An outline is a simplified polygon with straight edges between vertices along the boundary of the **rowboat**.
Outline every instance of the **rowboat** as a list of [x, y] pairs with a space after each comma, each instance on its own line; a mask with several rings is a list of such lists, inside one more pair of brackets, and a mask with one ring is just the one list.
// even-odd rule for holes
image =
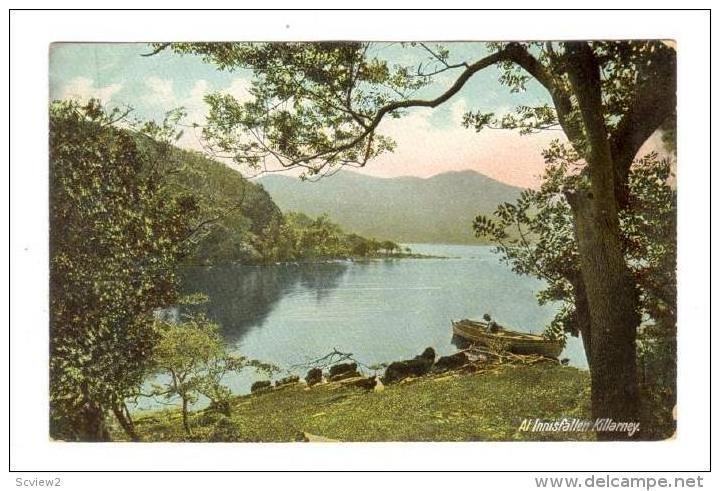
[[563, 345], [561, 341], [547, 339], [537, 335], [509, 330], [499, 326], [495, 332], [489, 332], [487, 322], [465, 319], [452, 322], [453, 334], [463, 339], [477, 345], [494, 348], [499, 348], [517, 354], [536, 354], [551, 358], [557, 358], [563, 350]]

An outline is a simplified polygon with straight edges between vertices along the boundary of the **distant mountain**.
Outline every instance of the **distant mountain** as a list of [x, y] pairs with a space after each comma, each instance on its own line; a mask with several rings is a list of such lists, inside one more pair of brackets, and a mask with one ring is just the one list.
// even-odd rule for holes
[[274, 174], [261, 177], [256, 182], [261, 184], [283, 211], [297, 211], [313, 216], [325, 213], [345, 229], [366, 236], [403, 242], [460, 243], [479, 243], [473, 234], [472, 223], [475, 215], [491, 213], [501, 201], [515, 201], [522, 189], [505, 184], [473, 171], [446, 172], [429, 178], [408, 177], [386, 178], [373, 177], [349, 171], [342, 171], [316, 182], [309, 182], [293, 177]]

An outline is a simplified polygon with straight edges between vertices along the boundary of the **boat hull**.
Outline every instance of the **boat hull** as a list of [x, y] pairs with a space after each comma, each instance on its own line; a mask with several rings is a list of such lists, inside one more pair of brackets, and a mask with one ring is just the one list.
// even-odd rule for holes
[[486, 332], [487, 324], [478, 321], [463, 320], [452, 322], [453, 334], [471, 343], [487, 347], [500, 347], [505, 350], [517, 354], [526, 355], [535, 354], [550, 358], [558, 358], [563, 350], [562, 342], [545, 339], [540, 336], [526, 333], [521, 333], [500, 328], [498, 332]]

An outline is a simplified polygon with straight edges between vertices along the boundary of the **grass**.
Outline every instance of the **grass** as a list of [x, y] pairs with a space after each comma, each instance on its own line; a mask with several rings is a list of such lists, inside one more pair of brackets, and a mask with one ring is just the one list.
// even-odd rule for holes
[[307, 388], [300, 384], [274, 389], [264, 393], [233, 398], [230, 417], [211, 410], [198, 411], [191, 415], [192, 437], [184, 435], [179, 410], [167, 410], [143, 414], [137, 417], [136, 428], [143, 441], [227, 441], [278, 442], [299, 440], [304, 432], [330, 439], [345, 441], [482, 441], [505, 440], [582, 440], [595, 438], [592, 433], [536, 433], [519, 431], [520, 423], [526, 418], [552, 418], [573, 417], [589, 419], [589, 376], [587, 372], [554, 364], [501, 366], [491, 371], [458, 374], [432, 375], [385, 387], [380, 393], [353, 387], [325, 384]]

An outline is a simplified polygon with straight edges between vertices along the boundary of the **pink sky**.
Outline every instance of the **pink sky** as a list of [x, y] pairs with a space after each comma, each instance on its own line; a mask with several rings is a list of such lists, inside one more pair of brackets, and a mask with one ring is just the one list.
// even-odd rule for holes
[[[381, 131], [396, 140], [397, 146], [394, 152], [383, 154], [358, 172], [379, 177], [394, 177], [408, 175], [427, 177], [445, 172], [471, 169], [500, 181], [520, 187], [538, 187], [544, 164], [541, 151], [554, 139], [566, 140], [562, 131], [545, 131], [530, 135], [521, 135], [516, 131], [490, 129], [477, 133], [473, 130], [463, 128], [459, 123], [447, 128], [438, 128], [431, 125], [427, 118], [429, 111], [419, 110], [403, 118], [382, 122]], [[656, 134], [648, 140], [639, 153], [643, 154], [653, 150], [663, 151], [660, 137]]]
[[[415, 176], [426, 177], [449, 171], [474, 170], [502, 182], [521, 187], [538, 187], [544, 167], [542, 152], [554, 139], [565, 140], [563, 132], [550, 130], [530, 135], [521, 135], [516, 131], [486, 129], [479, 133], [461, 126], [462, 118], [469, 105], [464, 97], [448, 102], [449, 116], [444, 116], [445, 123], [441, 125], [431, 119], [433, 108], [414, 108], [401, 118], [384, 120], [379, 127], [380, 133], [392, 137], [397, 146], [394, 152], [389, 152], [370, 162], [358, 172], [379, 177]], [[203, 123], [207, 112], [204, 96], [212, 89], [205, 79], [196, 80], [188, 94], [179, 94], [170, 79], [151, 77], [144, 81], [149, 91], [143, 100], [166, 107], [185, 107], [188, 113], [188, 123]], [[121, 83], [98, 87], [93, 80], [78, 76], [63, 86], [59, 97], [83, 100], [94, 97], [107, 101], [120, 89]], [[238, 78], [221, 90], [241, 101], [250, 100], [249, 81], [243, 78]], [[204, 151], [197, 131], [186, 131], [179, 143], [183, 147]], [[659, 137], [655, 134], [640, 152], [645, 153], [651, 149], [663, 149]], [[496, 110], [501, 113], [510, 109], [501, 107]], [[297, 170], [287, 174], [296, 175], [301, 172]], [[253, 171], [245, 171], [245, 175], [252, 175]]]

